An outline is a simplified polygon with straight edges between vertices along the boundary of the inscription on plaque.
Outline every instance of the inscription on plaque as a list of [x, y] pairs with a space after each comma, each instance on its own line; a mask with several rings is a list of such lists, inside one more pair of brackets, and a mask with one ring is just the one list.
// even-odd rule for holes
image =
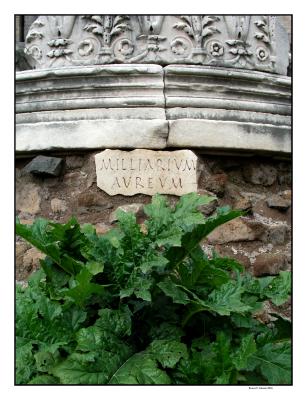
[[156, 193], [167, 194], [171, 194], [180, 196], [184, 194], [197, 191], [198, 165], [198, 158], [191, 150], [167, 151], [157, 151], [137, 149], [132, 151], [108, 150], [98, 153], [95, 157], [97, 180], [98, 187], [110, 195], [120, 194], [130, 196], [139, 193], [153, 195]]

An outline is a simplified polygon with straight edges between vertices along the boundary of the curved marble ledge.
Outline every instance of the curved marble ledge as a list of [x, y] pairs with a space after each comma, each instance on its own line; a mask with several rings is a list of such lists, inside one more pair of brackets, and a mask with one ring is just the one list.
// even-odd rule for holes
[[260, 72], [233, 69], [183, 65], [170, 65], [166, 66], [138, 64], [134, 65], [109, 65], [38, 70], [18, 72], [16, 78], [16, 152], [21, 153], [54, 150], [70, 150], [114, 148], [137, 148], [162, 149], [167, 147], [180, 148], [192, 148], [229, 153], [235, 151], [251, 153], [272, 153], [287, 157], [291, 152], [291, 81], [289, 77]]

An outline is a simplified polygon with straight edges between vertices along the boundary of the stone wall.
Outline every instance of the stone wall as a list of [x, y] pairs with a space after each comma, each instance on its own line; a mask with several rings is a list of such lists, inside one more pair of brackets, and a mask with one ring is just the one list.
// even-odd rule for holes
[[[202, 212], [207, 216], [214, 212], [217, 206], [229, 205], [236, 209], [247, 210], [247, 215], [231, 222], [215, 230], [203, 244], [204, 250], [210, 254], [215, 249], [219, 254], [232, 257], [238, 260], [250, 271], [257, 276], [277, 274], [281, 270], [291, 269], [291, 162], [275, 160], [271, 158], [205, 155], [197, 154], [202, 162], [198, 193], [217, 195], [217, 201], [203, 208]], [[33, 157], [16, 160], [16, 212], [22, 223], [31, 224], [36, 217], [44, 217], [57, 222], [65, 222], [74, 214], [81, 223], [93, 223], [98, 233], [104, 233], [116, 223], [114, 213], [119, 206], [126, 206], [137, 214], [140, 224], [144, 219], [142, 205], [151, 202], [151, 196], [141, 194], [127, 197], [122, 195], [110, 196], [97, 187], [94, 156], [96, 152], [55, 156], [62, 159], [61, 169], [49, 171], [59, 176], [48, 175], [42, 176], [31, 174], [24, 168]], [[25, 280], [31, 271], [38, 267], [40, 253], [17, 238], [16, 276], [17, 280]], [[168, 196], [171, 203], [175, 203], [179, 197]]]

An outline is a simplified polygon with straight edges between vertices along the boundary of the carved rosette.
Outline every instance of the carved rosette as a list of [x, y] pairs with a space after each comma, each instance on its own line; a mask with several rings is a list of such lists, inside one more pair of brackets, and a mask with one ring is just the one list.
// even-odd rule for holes
[[173, 64], [193, 64], [250, 69], [286, 75], [288, 64], [289, 43], [287, 33], [280, 23], [278, 17], [270, 16], [220, 16], [208, 15], [186, 16], [161, 16], [105, 15], [54, 16], [39, 16], [31, 26], [26, 39], [25, 51], [33, 68], [53, 68], [77, 65], [112, 64], [117, 63], [154, 63], [162, 65]]

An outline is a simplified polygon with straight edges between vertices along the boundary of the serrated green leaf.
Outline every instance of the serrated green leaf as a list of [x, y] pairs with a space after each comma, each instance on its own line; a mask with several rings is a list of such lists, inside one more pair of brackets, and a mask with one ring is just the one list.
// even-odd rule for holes
[[16, 339], [16, 384], [24, 384], [28, 382], [35, 371], [35, 360], [32, 351], [33, 344], [29, 340], [25, 340], [25, 339], [17, 336]]
[[171, 217], [171, 211], [168, 206], [167, 201], [165, 197], [157, 194], [152, 197], [152, 202], [144, 207], [144, 212], [147, 216], [151, 218], [150, 223], [150, 228], [154, 228], [157, 233], [160, 228], [167, 225]]
[[53, 385], [58, 384], [60, 383], [58, 379], [56, 377], [46, 374], [42, 374], [36, 376], [28, 382], [29, 384], [46, 385]]
[[190, 268], [191, 272], [190, 276], [187, 275], [187, 270], [183, 275], [183, 268], [184, 264], [181, 264], [178, 269], [178, 272], [181, 278], [185, 277], [182, 281], [184, 285], [188, 287], [208, 285], [216, 288], [228, 282], [230, 278], [228, 273], [215, 265], [222, 265], [216, 262], [215, 263], [216, 259], [208, 259], [205, 255], [203, 251], [200, 246], [196, 246], [193, 250], [190, 255], [193, 261]]
[[28, 280], [28, 284], [30, 288], [32, 288], [37, 289], [41, 283], [46, 281], [46, 276], [45, 272], [41, 269], [37, 269], [39, 270], [33, 272], [30, 276]]
[[249, 363], [249, 367], [252, 368], [258, 367], [263, 375], [267, 380], [268, 384], [291, 384], [291, 345], [289, 341], [281, 341], [283, 342], [269, 343], [261, 348], [250, 358]]
[[273, 276], [259, 278], [255, 278], [248, 275], [245, 278], [244, 284], [246, 288], [246, 291], [260, 296], [260, 298], [266, 298], [271, 300], [274, 304], [279, 306], [287, 301], [290, 295], [291, 291], [291, 273], [288, 271], [281, 271], [278, 276], [272, 277]]
[[188, 193], [190, 194], [182, 195], [175, 208], [174, 214], [174, 218], [178, 221], [179, 224], [185, 224], [190, 225], [204, 222], [204, 216], [196, 209], [200, 206], [208, 204], [216, 199], [216, 197], [210, 196], [202, 196], [196, 193]]
[[[17, 222], [16, 225], [16, 234], [20, 236], [36, 247], [39, 250], [48, 256], [59, 266], [68, 273], [72, 275], [76, 274], [82, 266], [82, 263], [79, 258], [81, 256], [80, 249], [86, 240], [85, 236], [80, 232], [80, 228], [75, 218], [71, 218], [65, 225], [53, 223], [38, 217], [32, 225], [24, 225]], [[71, 257], [74, 252], [75, 258]]]
[[157, 363], [149, 354], [143, 353], [137, 353], [127, 360], [125, 362], [112, 376], [108, 383], [111, 384], [169, 384], [172, 382], [166, 372], [158, 368]]
[[109, 231], [104, 235], [104, 239], [107, 239], [112, 246], [117, 249], [121, 248], [120, 247], [120, 240], [121, 240], [123, 236], [120, 231], [116, 229], [113, 229]]
[[58, 304], [55, 302], [53, 302], [46, 297], [43, 296], [42, 295], [37, 303], [38, 310], [41, 316], [51, 321], [53, 320], [62, 314], [62, 307]]
[[[118, 222], [121, 229], [125, 234], [134, 235], [138, 235], [140, 232], [139, 226], [136, 222], [136, 217], [133, 213], [129, 212], [126, 212], [119, 208], [116, 212], [116, 217], [118, 218]], [[131, 238], [134, 239], [134, 237]]]
[[150, 291], [146, 289], [141, 289], [139, 290], [134, 290], [134, 293], [136, 297], [141, 299], [145, 301], [151, 302], [151, 300], [152, 300]]
[[83, 224], [80, 228], [81, 232], [87, 235], [91, 236], [95, 234], [96, 234], [96, 232], [95, 228], [92, 224], [87, 223]]
[[186, 345], [177, 341], [173, 340], [154, 340], [149, 346], [148, 350], [153, 356], [162, 366], [164, 368], [174, 368], [181, 358], [188, 358], [188, 354]]
[[256, 343], [253, 334], [249, 334], [251, 335], [244, 336], [238, 349], [233, 355], [232, 357], [232, 361], [234, 365], [238, 371], [247, 368], [249, 358], [257, 351]]
[[197, 225], [191, 232], [185, 233], [181, 240], [182, 244], [180, 248], [173, 247], [169, 249], [166, 253], [166, 257], [170, 262], [170, 268], [174, 268], [188, 256], [198, 246], [199, 242], [203, 239], [217, 227], [222, 224], [231, 220], [243, 214], [239, 211], [228, 211], [230, 212], [220, 213], [219, 215], [210, 217], [202, 224]]
[[211, 265], [215, 267], [216, 268], [223, 269], [221, 270], [236, 271], [242, 272], [244, 271], [244, 267], [237, 261], [233, 259], [231, 259], [227, 257], [220, 257], [216, 256], [210, 260]]
[[112, 309], [102, 309], [98, 311], [99, 317], [94, 325], [106, 331], [110, 331], [114, 334], [118, 336], [118, 337], [127, 336], [131, 334], [131, 312], [128, 306], [122, 306], [121, 309], [116, 310]]
[[217, 335], [216, 336], [216, 340], [213, 344], [213, 348], [222, 364], [224, 369], [226, 369], [231, 366], [231, 335], [225, 331], [218, 331]]
[[102, 294], [104, 291], [104, 286], [93, 283], [90, 282], [93, 276], [91, 272], [87, 268], [83, 268], [79, 274], [76, 277], [74, 282], [75, 286], [69, 289], [62, 290], [62, 293], [69, 297], [73, 299], [78, 306], [83, 306], [88, 299], [89, 299], [91, 295], [96, 294]]
[[197, 284], [205, 284], [212, 287], [217, 288], [218, 288], [229, 281], [229, 275], [223, 269], [214, 267], [211, 262], [207, 262], [201, 274], [198, 279]]
[[158, 246], [178, 246], [178, 248], [181, 244], [181, 238], [183, 234], [181, 230], [179, 228], [172, 226], [171, 225], [169, 229], [165, 229], [160, 233], [156, 236], [156, 242]]
[[127, 287], [125, 289], [121, 289], [120, 292], [120, 298], [128, 297], [132, 295], [133, 294], [138, 298], [140, 298], [146, 301], [151, 301], [151, 295], [150, 291], [153, 283], [153, 279], [151, 277], [147, 277], [147, 279], [144, 275], [140, 275], [136, 269], [130, 276], [128, 282], [126, 283]]
[[64, 286], [68, 283], [69, 280], [71, 275], [66, 272], [55, 263], [47, 256], [44, 260], [40, 260], [40, 264], [47, 277], [48, 281], [51, 283], [54, 288], [60, 288]]
[[69, 309], [64, 311], [63, 314], [63, 322], [68, 328], [70, 330], [74, 332], [78, 330], [86, 319], [88, 313], [75, 306], [70, 306]]
[[58, 377], [63, 384], [106, 384], [113, 374], [131, 355], [131, 348], [119, 337], [130, 333], [130, 314], [128, 308], [124, 308], [124, 310], [112, 310], [106, 309], [100, 310], [100, 318], [96, 321], [95, 325], [80, 329], [76, 336], [78, 345], [75, 352], [68, 356], [66, 360], [54, 367], [52, 371], [54, 375]]
[[80, 329], [77, 334], [76, 337], [78, 343], [77, 350], [84, 352], [88, 352], [92, 351], [94, 352], [101, 348], [108, 347], [109, 345], [109, 337], [110, 335], [103, 331], [100, 327], [96, 326], [92, 326]]
[[[111, 358], [106, 358], [107, 354], [101, 351], [101, 357], [96, 359], [96, 353], [92, 354], [78, 354], [74, 353], [71, 355], [64, 361], [53, 368], [52, 373], [59, 379], [61, 384], [73, 384], [96, 385], [102, 385], [106, 383], [110, 374], [110, 370], [118, 365], [113, 360], [117, 357]], [[105, 356], [105, 359], [101, 358]]]
[[121, 289], [120, 292], [120, 297], [121, 299], [127, 297], [131, 296], [134, 292], [134, 288], [128, 288], [126, 289]]
[[163, 256], [159, 254], [160, 255], [156, 255], [152, 254], [154, 255], [149, 255], [148, 259], [142, 263], [139, 267], [140, 269], [144, 274], [150, 272], [154, 269], [160, 272], [164, 270], [164, 267], [168, 264], [168, 260]]
[[239, 314], [232, 314], [231, 316], [231, 320], [234, 325], [239, 328], [253, 328], [256, 324], [258, 322], [249, 315], [247, 316]]
[[281, 305], [287, 301], [289, 297], [291, 290], [291, 275], [289, 271], [281, 271], [279, 276], [275, 277], [270, 284], [266, 286], [266, 287], [263, 291], [264, 295], [272, 301], [277, 306]]
[[103, 272], [103, 264], [99, 262], [90, 261], [88, 262], [87, 262], [85, 266], [89, 271], [92, 275], [96, 275]]
[[[45, 219], [41, 218], [37, 218], [32, 225], [22, 225], [17, 218], [16, 225], [16, 234], [22, 237], [30, 243], [42, 251], [48, 246], [47, 234], [49, 226], [49, 221]], [[56, 248], [50, 250], [55, 251], [57, 258], [59, 253], [57, 248]]]
[[201, 303], [195, 301], [191, 301], [189, 305], [186, 307], [185, 312], [183, 316], [182, 322], [182, 326], [185, 326], [190, 319], [191, 317], [200, 312], [206, 311], [210, 311], [210, 307], [204, 304], [206, 303], [201, 304]]
[[59, 261], [59, 263], [58, 263], [66, 272], [72, 274], [70, 275], [74, 275], [78, 273], [83, 267], [83, 263], [79, 261], [78, 261], [66, 254], [64, 254]]
[[161, 325], [157, 326], [154, 325], [151, 329], [149, 334], [152, 339], [162, 339], [175, 340], [180, 341], [180, 340], [185, 333], [182, 328], [178, 326], [167, 322], [163, 322]]
[[57, 352], [43, 351], [38, 351], [34, 356], [36, 363], [36, 367], [38, 371], [43, 372], [48, 372], [54, 365], [59, 358], [59, 356], [55, 353]]
[[215, 383], [216, 384], [220, 385], [221, 384], [229, 384], [230, 382], [230, 377], [231, 373], [229, 372], [223, 372], [220, 376], [216, 378]]
[[209, 306], [211, 310], [216, 312], [221, 315], [228, 315], [232, 312], [240, 313], [248, 311], [252, 308], [241, 301], [241, 295], [243, 291], [241, 284], [239, 283], [228, 282], [220, 287], [219, 289], [216, 289], [209, 294], [207, 302], [204, 302], [204, 305]]
[[164, 280], [166, 281], [161, 282], [157, 285], [166, 295], [172, 298], [174, 303], [183, 304], [188, 304], [190, 301], [190, 299], [186, 293], [169, 279]]

